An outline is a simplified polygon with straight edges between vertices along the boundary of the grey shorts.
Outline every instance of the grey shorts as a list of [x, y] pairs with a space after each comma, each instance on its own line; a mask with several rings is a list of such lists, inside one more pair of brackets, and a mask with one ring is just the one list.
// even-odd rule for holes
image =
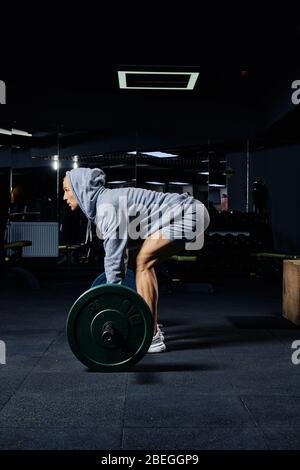
[[186, 242], [193, 242], [197, 237], [201, 237], [208, 226], [210, 219], [208, 211], [203, 203], [195, 199], [194, 198], [192, 204], [186, 205], [183, 209], [181, 214], [177, 214], [171, 222], [166, 226], [161, 228], [160, 233], [166, 238], [172, 240], [180, 239]]

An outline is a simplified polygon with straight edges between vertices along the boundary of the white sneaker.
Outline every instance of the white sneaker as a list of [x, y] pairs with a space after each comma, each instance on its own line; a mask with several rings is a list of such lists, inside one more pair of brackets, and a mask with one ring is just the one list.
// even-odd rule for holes
[[148, 353], [153, 353], [162, 352], [166, 350], [166, 346], [164, 342], [163, 336], [160, 331], [162, 331], [159, 329], [156, 334], [157, 335], [153, 336], [152, 342], [150, 348], [148, 349]]
[[165, 337], [164, 335], [164, 331], [162, 331], [160, 327], [164, 327], [163, 326], [162, 324], [157, 324], [157, 331], [160, 335], [162, 340], [164, 341]]

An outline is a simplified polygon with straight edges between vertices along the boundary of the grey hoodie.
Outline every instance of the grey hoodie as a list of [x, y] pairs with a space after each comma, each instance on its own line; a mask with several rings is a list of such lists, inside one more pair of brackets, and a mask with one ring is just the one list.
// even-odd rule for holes
[[[102, 239], [105, 252], [104, 264], [107, 282], [119, 284], [123, 282], [127, 270], [128, 254], [128, 248], [135, 241], [140, 244], [146, 237], [167, 225], [170, 225], [170, 218], [177, 217], [182, 211], [182, 204], [197, 201], [186, 193], [182, 194], [172, 193], [164, 193], [135, 187], [111, 189], [105, 187], [105, 174], [101, 169], [77, 168], [65, 173], [80, 207], [90, 222], [95, 223], [97, 236]], [[140, 231], [134, 229], [138, 226]]]

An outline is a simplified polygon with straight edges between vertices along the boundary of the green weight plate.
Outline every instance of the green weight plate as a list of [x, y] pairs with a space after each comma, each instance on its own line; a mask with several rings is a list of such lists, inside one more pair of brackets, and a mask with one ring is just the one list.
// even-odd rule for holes
[[[134, 270], [128, 269], [127, 270], [124, 281], [122, 285], [124, 285], [131, 288], [136, 291], [136, 286], [135, 275], [133, 271]], [[95, 287], [99, 285], [102, 285], [107, 283], [106, 279], [106, 275], [104, 271], [103, 273], [98, 276], [93, 282], [91, 286], [91, 287]]]
[[121, 285], [108, 284], [94, 287], [83, 293], [71, 307], [67, 320], [67, 335], [70, 347], [76, 357], [84, 364], [92, 370], [107, 371], [119, 371], [128, 369], [140, 360], [148, 350], [151, 344], [153, 335], [153, 320], [149, 307], [142, 297], [131, 289]]

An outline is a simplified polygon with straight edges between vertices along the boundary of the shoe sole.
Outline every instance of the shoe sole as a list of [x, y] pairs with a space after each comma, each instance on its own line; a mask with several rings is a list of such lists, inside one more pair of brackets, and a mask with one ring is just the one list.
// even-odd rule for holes
[[161, 347], [153, 348], [154, 349], [148, 348], [150, 349], [146, 352], [151, 353], [157, 353], [166, 351], [166, 346], [162, 347], [160, 346]]

